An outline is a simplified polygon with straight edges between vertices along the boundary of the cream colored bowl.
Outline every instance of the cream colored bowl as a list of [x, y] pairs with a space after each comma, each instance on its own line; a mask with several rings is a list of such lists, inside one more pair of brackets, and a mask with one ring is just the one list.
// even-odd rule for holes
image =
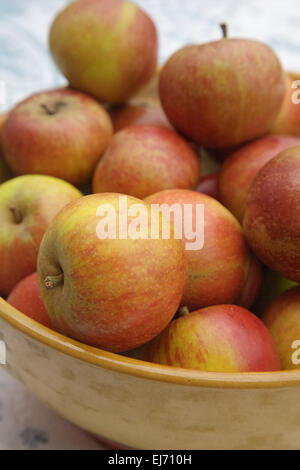
[[96, 435], [124, 446], [141, 449], [300, 449], [300, 371], [293, 371], [262, 373], [208, 373], [174, 368], [147, 363], [99, 350], [72, 340], [40, 325], [16, 310], [0, 298], [0, 340], [5, 341], [7, 350], [7, 371], [17, 378], [38, 398], [71, 422]]

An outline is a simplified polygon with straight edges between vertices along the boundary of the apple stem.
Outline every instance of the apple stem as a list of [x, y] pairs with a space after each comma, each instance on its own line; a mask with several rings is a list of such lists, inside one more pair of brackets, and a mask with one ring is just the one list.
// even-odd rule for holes
[[188, 307], [187, 306], [184, 306], [180, 307], [178, 311], [178, 315], [179, 317], [189, 315], [190, 313], [190, 311]]
[[47, 276], [44, 281], [44, 284], [47, 289], [53, 289], [58, 286], [62, 285], [64, 280], [64, 274], [58, 274], [60, 275], [52, 276]]
[[17, 224], [19, 224], [21, 223], [23, 218], [22, 219], [22, 215], [21, 213], [17, 208], [12, 206], [12, 207], [9, 208], [9, 209], [11, 212], [14, 218], [14, 222]]
[[222, 30], [223, 35], [223, 39], [226, 39], [228, 36], [228, 27], [226, 23], [221, 23], [220, 26]]

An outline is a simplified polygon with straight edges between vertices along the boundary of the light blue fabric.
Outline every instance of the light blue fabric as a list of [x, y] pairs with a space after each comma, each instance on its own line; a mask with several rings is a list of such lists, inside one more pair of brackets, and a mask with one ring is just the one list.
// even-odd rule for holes
[[[230, 35], [235, 36], [253, 37], [265, 41], [275, 48], [286, 67], [300, 71], [300, 47], [299, 40], [300, 0], [249, 0], [245, 1], [235, 0], [136, 0], [154, 19], [158, 27], [160, 35], [160, 61], [164, 62], [170, 54], [186, 43], [203, 42], [220, 37], [219, 22], [228, 21]], [[52, 61], [48, 50], [47, 39], [49, 26], [56, 12], [70, 2], [67, 0], [0, 0], [0, 79], [6, 83], [6, 103], [0, 103], [0, 111], [11, 106], [19, 100], [36, 91], [53, 87], [65, 83]]]

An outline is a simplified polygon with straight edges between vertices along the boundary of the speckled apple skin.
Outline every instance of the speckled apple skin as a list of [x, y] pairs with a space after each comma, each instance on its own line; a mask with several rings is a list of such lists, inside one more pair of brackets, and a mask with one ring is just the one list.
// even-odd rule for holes
[[[36, 271], [37, 256], [41, 240], [50, 222], [59, 211], [67, 204], [75, 199], [79, 198], [83, 195], [74, 187], [68, 183], [58, 179], [42, 175], [26, 175], [15, 178], [0, 185], [0, 218], [1, 222], [0, 235], [0, 257], [1, 261], [0, 278], [0, 294], [8, 295], [14, 286], [28, 275]], [[20, 224], [15, 223], [10, 207], [14, 207], [22, 214], [23, 220]]]
[[255, 177], [261, 168], [279, 153], [286, 149], [300, 145], [300, 138], [286, 135], [270, 135], [256, 140], [244, 146], [227, 159], [223, 165], [219, 174], [218, 187], [221, 202], [233, 213], [242, 224], [244, 215], [247, 197], [249, 189]]
[[[288, 77], [286, 83], [286, 91], [283, 103], [279, 113], [276, 120], [271, 129], [271, 133], [276, 134], [286, 134], [291, 135], [300, 136], [300, 108], [299, 104], [293, 103], [292, 98], [297, 89], [293, 88], [292, 85], [296, 78], [294, 78]], [[297, 99], [299, 99], [299, 93], [297, 93]], [[299, 80], [300, 76], [296, 79]]]
[[[204, 245], [201, 250], [185, 250], [188, 269], [188, 276], [182, 303], [194, 311], [199, 308], [222, 303], [235, 303], [240, 295], [248, 277], [251, 264], [251, 257], [244, 238], [240, 224], [228, 210], [212, 197], [194, 191], [182, 190], [168, 190], [154, 194], [145, 200], [150, 204], [180, 204], [183, 208], [183, 204], [193, 204], [193, 221], [195, 221], [195, 212], [196, 204], [204, 204]], [[259, 287], [255, 286], [254, 298]]]
[[[69, 89], [64, 88], [40, 93], [28, 98], [13, 109], [10, 113], [3, 127], [3, 149], [5, 158], [9, 166], [16, 175], [29, 174], [44, 174], [63, 179], [77, 186], [85, 184], [91, 179], [93, 172], [109, 143], [113, 132], [111, 120], [105, 109], [95, 100], [83, 93]], [[45, 105], [54, 110], [58, 103], [58, 108], [55, 114], [49, 116], [44, 107]]]
[[168, 61], [161, 72], [159, 89], [162, 105], [172, 125], [194, 141], [209, 148], [222, 148], [231, 147], [261, 136], [268, 132], [280, 109], [285, 94], [285, 77], [279, 61], [273, 51], [267, 46], [257, 41], [241, 39], [225, 39], [205, 44], [188, 46], [176, 52]]
[[264, 166], [255, 179], [248, 194], [244, 219], [244, 229], [247, 240], [258, 258], [271, 269], [278, 272], [283, 276], [293, 281], [300, 282], [300, 254], [299, 245], [300, 223], [300, 192], [299, 188], [300, 180], [300, 146], [296, 146], [281, 153]]
[[260, 319], [246, 309], [233, 305], [219, 305], [204, 308], [174, 320], [162, 333], [150, 343], [145, 352], [145, 358], [152, 362], [190, 369], [215, 372], [253, 372], [274, 371], [280, 369], [279, 357], [270, 333]]
[[61, 12], [54, 20], [50, 33], [50, 47], [54, 61], [73, 87], [84, 91], [102, 101], [112, 103], [121, 103], [126, 101], [140, 89], [154, 74], [157, 62], [158, 40], [157, 32], [154, 23], [146, 13], [133, 3], [122, 0], [87, 0], [74, 2]]
[[[119, 215], [119, 195], [110, 193], [87, 196], [67, 206], [56, 218], [48, 229], [41, 245], [38, 263], [38, 274], [43, 300], [56, 329], [61, 332], [85, 343], [115, 352], [125, 351], [136, 347], [150, 340], [165, 328], [176, 312], [182, 297], [186, 276], [186, 264], [182, 241], [171, 236], [168, 240], [162, 239], [161, 232], [159, 239], [116, 239], [99, 239], [96, 234], [96, 229], [100, 219], [96, 214], [97, 208], [103, 204], [112, 204]], [[45, 288], [44, 280], [47, 276], [59, 274], [64, 271], [64, 284], [50, 291]], [[150, 207], [138, 199], [127, 197], [128, 209], [134, 204], [140, 204], [147, 209], [150, 221]], [[161, 224], [169, 224], [168, 219], [161, 218]]]
[[14, 288], [11, 292], [6, 301], [15, 308], [29, 317], [47, 327], [53, 329], [53, 326], [49, 316], [46, 310], [42, 299], [38, 282], [38, 277], [36, 272], [35, 272], [19, 282]]
[[292, 347], [293, 343], [300, 340], [300, 287], [296, 286], [286, 291], [275, 299], [269, 306], [262, 316], [262, 319], [270, 331], [272, 335], [280, 357], [281, 366], [283, 370], [299, 369], [300, 365], [293, 363], [292, 356], [296, 349]]
[[195, 187], [200, 177], [200, 164], [197, 154], [183, 138], [173, 131], [159, 126], [137, 126], [129, 127], [115, 134], [107, 151], [96, 168], [93, 181], [93, 193], [110, 192], [119, 192], [143, 199], [156, 192], [172, 188], [191, 189]]

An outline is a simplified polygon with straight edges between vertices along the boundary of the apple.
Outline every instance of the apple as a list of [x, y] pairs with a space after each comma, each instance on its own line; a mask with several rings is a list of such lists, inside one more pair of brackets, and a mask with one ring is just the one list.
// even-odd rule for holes
[[258, 296], [253, 306], [253, 310], [255, 314], [261, 316], [262, 314], [275, 298], [284, 292], [298, 284], [285, 278], [281, 276], [277, 273], [271, 270], [264, 266], [263, 272], [261, 288]]
[[111, 116], [115, 132], [122, 130], [127, 127], [134, 125], [153, 125], [165, 127], [173, 129], [166, 116], [161, 106], [154, 100], [151, 104], [150, 102], [139, 104], [140, 105], [127, 104], [114, 108], [111, 112]]
[[[150, 196], [145, 199], [146, 203], [159, 205], [159, 209], [167, 216], [162, 205], [166, 204], [169, 209], [179, 206], [184, 217], [175, 216], [175, 211], [170, 211], [169, 216], [178, 232], [183, 234], [188, 270], [188, 276], [182, 300], [182, 304], [191, 310], [195, 310], [202, 307], [224, 303], [236, 303], [240, 300], [247, 308], [253, 302], [259, 290], [260, 278], [260, 267], [253, 264], [252, 256], [247, 247], [240, 225], [231, 213], [216, 200], [204, 194], [193, 191], [173, 189], [159, 192]], [[197, 226], [197, 207], [204, 206], [204, 220], [199, 216], [199, 221]], [[195, 233], [188, 236], [188, 224]], [[201, 231], [204, 236], [204, 244], [201, 246]], [[185, 213], [185, 208], [191, 207], [191, 213]], [[193, 243], [193, 249], [187, 247], [187, 243]], [[204, 221], [204, 233], [202, 223]]]
[[300, 283], [300, 254], [299, 245], [300, 223], [300, 192], [299, 188], [300, 176], [300, 145], [283, 151], [275, 157], [261, 169], [252, 184], [247, 199], [244, 220], [244, 229], [247, 240], [258, 258], [272, 270], [293, 281]]
[[86, 0], [73, 2], [57, 15], [52, 25], [50, 33], [50, 48], [54, 59], [58, 67], [68, 80], [71, 86], [87, 93], [102, 101], [114, 104], [126, 101], [140, 89], [151, 78], [155, 71], [157, 62], [158, 40], [156, 28], [152, 20], [143, 10], [133, 3], [122, 0]]
[[17, 283], [36, 270], [37, 256], [41, 240], [50, 222], [54, 217], [65, 205], [74, 200], [81, 197], [81, 193], [74, 187], [68, 183], [53, 177], [41, 175], [24, 175], [10, 180], [0, 185], [0, 257], [1, 261], [0, 278], [0, 294], [8, 295]]
[[300, 287], [296, 286], [286, 291], [274, 300], [264, 313], [262, 319], [270, 331], [272, 335], [279, 354], [282, 369], [300, 369], [300, 318], [299, 314], [300, 306]]
[[35, 94], [16, 106], [10, 113], [4, 125], [2, 138], [4, 155], [9, 166], [16, 175], [29, 174], [44, 174], [63, 179], [77, 186], [85, 184], [89, 181], [98, 162], [109, 144], [113, 132], [110, 118], [107, 112], [97, 101], [82, 93], [65, 88]]
[[[300, 136], [300, 108], [299, 104], [293, 102], [293, 95], [297, 92], [297, 99], [299, 99], [299, 92], [293, 86], [293, 82], [297, 79], [287, 75], [286, 84], [286, 91], [284, 100], [282, 106], [275, 122], [269, 131], [274, 134], [286, 134], [291, 135]], [[300, 76], [296, 78], [299, 80]]]
[[159, 91], [163, 108], [171, 124], [192, 140], [208, 148], [223, 148], [235, 146], [261, 136], [268, 132], [276, 118], [283, 101], [285, 90], [285, 77], [280, 63], [274, 52], [266, 45], [257, 41], [225, 37], [221, 40], [199, 45], [188, 45], [176, 52], [167, 62], [163, 68], [160, 77]]
[[145, 352], [144, 359], [153, 362], [178, 367], [213, 372], [252, 372], [275, 371], [280, 369], [278, 354], [271, 336], [269, 332], [260, 319], [244, 308], [234, 305], [218, 305], [201, 309], [176, 319], [156, 338], [151, 342]]
[[217, 172], [200, 178], [200, 179], [195, 191], [208, 195], [218, 200], [219, 196], [218, 195], [218, 181], [219, 173]]
[[137, 126], [128, 127], [114, 135], [108, 149], [96, 168], [93, 181], [93, 187], [94, 193], [109, 192], [115, 192], [127, 194], [141, 199], [161, 190], [172, 188], [194, 188], [198, 182], [200, 175], [200, 164], [196, 153], [184, 139], [172, 130], [157, 126]]
[[[90, 345], [114, 352], [121, 352], [135, 348], [152, 339], [165, 328], [177, 311], [182, 297], [186, 276], [186, 265], [182, 240], [176, 239], [170, 222], [158, 213], [160, 230], [156, 239], [148, 234], [151, 217], [151, 208], [144, 202], [132, 197], [113, 193], [106, 193], [86, 196], [66, 206], [50, 225], [41, 244], [38, 261], [38, 274], [42, 297], [53, 324], [58, 331], [64, 334]], [[164, 239], [162, 235], [164, 227], [170, 229], [170, 238]], [[138, 223], [134, 213], [138, 218], [138, 212], [146, 223]]]
[[5, 181], [6, 181], [12, 177], [11, 172], [8, 167], [6, 163], [3, 155], [2, 144], [2, 131], [4, 123], [8, 115], [8, 113], [3, 113], [1, 114], [0, 115], [0, 184]]
[[219, 179], [219, 183], [218, 187], [221, 201], [235, 216], [242, 224], [244, 215], [247, 196], [251, 184], [261, 168], [268, 162], [283, 150], [300, 145], [300, 138], [284, 135], [269, 135], [256, 140], [242, 147], [226, 160], [221, 169]]
[[47, 327], [53, 329], [52, 323], [43, 303], [40, 292], [37, 273], [35, 272], [24, 279], [17, 284], [11, 292], [6, 301], [15, 308], [29, 317]]

